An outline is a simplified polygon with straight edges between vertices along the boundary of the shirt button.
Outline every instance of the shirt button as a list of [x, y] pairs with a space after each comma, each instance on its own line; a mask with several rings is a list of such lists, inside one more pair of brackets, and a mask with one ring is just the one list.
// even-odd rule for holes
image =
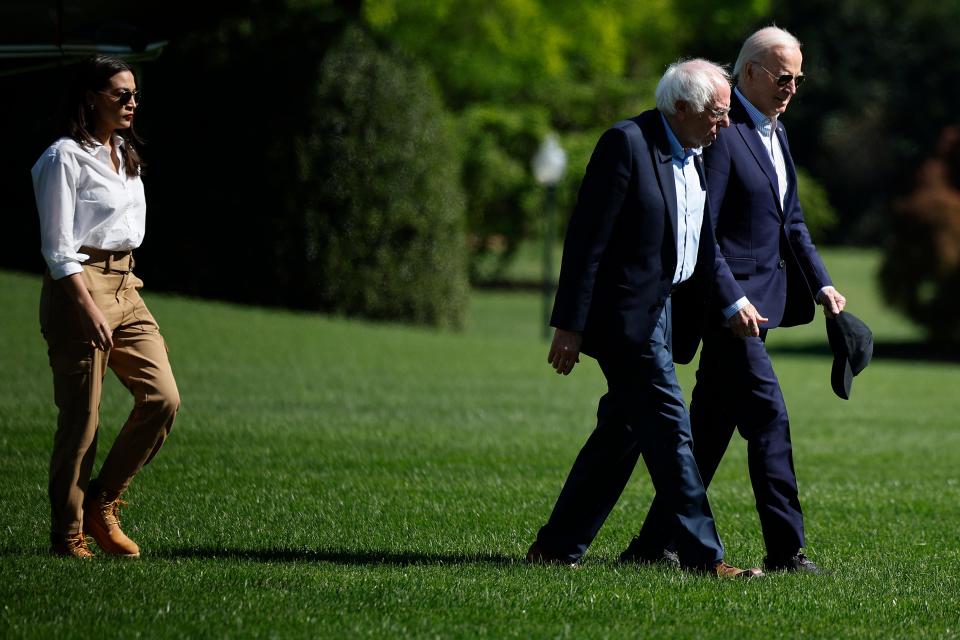
[[780, 259], [778, 263], [778, 268], [781, 269], [785, 268], [785, 266], [786, 264], [784, 259]]

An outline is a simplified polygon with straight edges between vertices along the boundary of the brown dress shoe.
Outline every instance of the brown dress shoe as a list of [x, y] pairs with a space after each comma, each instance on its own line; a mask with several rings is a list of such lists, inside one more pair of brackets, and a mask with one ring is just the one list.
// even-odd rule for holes
[[89, 549], [86, 538], [83, 532], [65, 535], [51, 534], [51, 553], [61, 556], [82, 559], [90, 559], [94, 557], [93, 552]]
[[93, 491], [89, 492], [84, 502], [84, 528], [100, 547], [106, 553], [123, 557], [136, 558], [141, 554], [138, 545], [127, 536], [120, 527], [119, 514], [119, 506], [124, 503], [117, 496], [111, 497], [92, 482], [90, 487]]
[[747, 578], [760, 577], [764, 575], [762, 571], [758, 568], [742, 569], [732, 566], [722, 561], [714, 567], [713, 572], [717, 578]]
[[537, 542], [533, 542], [526, 555], [525, 559], [527, 563], [536, 564], [560, 564], [568, 566], [570, 568], [575, 569], [579, 566], [577, 561], [571, 561], [567, 559], [556, 556], [545, 551], [541, 548]]

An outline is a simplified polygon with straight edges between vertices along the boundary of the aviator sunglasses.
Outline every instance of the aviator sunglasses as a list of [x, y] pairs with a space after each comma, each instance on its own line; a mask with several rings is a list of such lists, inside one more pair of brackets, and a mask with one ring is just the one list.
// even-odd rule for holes
[[142, 92], [138, 90], [132, 92], [125, 89], [118, 94], [114, 94], [109, 92], [103, 91], [97, 92], [103, 95], [108, 96], [121, 105], [128, 105], [132, 97], [139, 106], [141, 100]]
[[805, 75], [799, 74], [795, 76], [790, 74], [785, 74], [778, 76], [771, 72], [758, 62], [753, 62], [774, 79], [778, 87], [784, 87], [794, 80], [796, 88], [799, 88], [803, 83], [805, 79]]

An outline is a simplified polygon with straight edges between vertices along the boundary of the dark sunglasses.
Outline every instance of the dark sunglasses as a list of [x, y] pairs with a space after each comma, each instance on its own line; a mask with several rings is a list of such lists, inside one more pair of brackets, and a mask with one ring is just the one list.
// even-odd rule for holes
[[771, 72], [758, 62], [753, 62], [774, 79], [778, 87], [785, 87], [793, 80], [797, 89], [803, 84], [806, 75], [800, 74], [795, 76], [790, 74], [785, 74], [778, 76]]
[[140, 105], [142, 93], [139, 90], [131, 91], [124, 89], [118, 94], [101, 91], [98, 93], [109, 97], [121, 105], [126, 105], [130, 103], [131, 98], [135, 100], [136, 104]]

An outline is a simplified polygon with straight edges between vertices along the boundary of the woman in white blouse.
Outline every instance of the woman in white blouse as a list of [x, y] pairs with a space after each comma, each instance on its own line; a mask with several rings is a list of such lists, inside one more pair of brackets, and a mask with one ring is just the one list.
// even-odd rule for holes
[[[85, 537], [89, 534], [106, 554], [138, 558], [140, 549], [119, 527], [119, 499], [137, 473], [156, 454], [172, 427], [180, 400], [163, 339], [156, 323], [138, 293], [144, 283], [134, 275], [132, 250], [140, 246], [144, 236], [146, 211], [134, 119], [140, 97], [132, 69], [123, 60], [97, 55], [72, 70], [74, 86], [68, 98], [64, 133], [40, 157], [31, 171], [41, 226], [41, 250], [48, 267], [43, 280], [40, 308], [41, 329], [48, 346], [58, 421], [49, 473], [52, 552], [85, 559], [93, 556]], [[101, 387], [108, 366], [133, 395], [134, 407], [94, 480], [90, 478], [96, 452]]]

